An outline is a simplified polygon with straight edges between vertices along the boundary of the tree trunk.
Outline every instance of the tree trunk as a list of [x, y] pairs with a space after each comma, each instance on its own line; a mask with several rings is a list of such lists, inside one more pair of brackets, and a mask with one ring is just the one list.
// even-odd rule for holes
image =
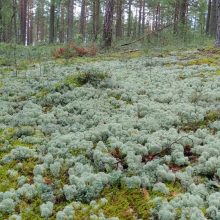
[[187, 22], [187, 18], [188, 6], [188, 0], [182, 0], [180, 6], [180, 21], [184, 26]]
[[73, 40], [73, 19], [74, 13], [73, 15], [74, 5], [74, 0], [68, 0], [67, 17], [67, 41], [70, 42]]
[[93, 0], [93, 38], [95, 42], [97, 40], [100, 27], [100, 0]]
[[51, 0], [50, 9], [50, 22], [49, 37], [49, 43], [54, 43], [55, 37], [55, 0]]
[[180, 5], [179, 0], [176, 0], [175, 5], [174, 21], [174, 31], [173, 29], [175, 35], [176, 34], [178, 33], [178, 25], [179, 15]]
[[159, 29], [160, 23], [160, 5], [158, 2], [156, 9], [156, 19], [155, 30]]
[[65, 33], [65, 11], [64, 6], [65, 5], [61, 4], [61, 16], [60, 20], [59, 35], [59, 39], [60, 43], [64, 43]]
[[143, 0], [143, 9], [142, 13], [143, 11], [142, 18], [142, 34], [146, 33], [145, 32], [145, 19], [146, 13], [145, 6], [146, 2], [147, 1]]
[[104, 46], [107, 47], [111, 47], [112, 43], [112, 29], [113, 21], [114, 5], [114, 0], [107, 0], [106, 4], [105, 13], [104, 23], [103, 34]]
[[137, 30], [138, 20], [138, 7], [136, 7], [135, 14], [135, 16], [133, 26], [133, 38], [136, 38], [137, 34]]
[[0, 0], [0, 42], [4, 41], [3, 40], [3, 17], [2, 12], [3, 8], [3, 4], [2, 1], [4, 0]]
[[211, 0], [209, 0], [208, 3], [208, 10], [206, 24], [206, 34], [209, 34], [210, 28], [210, 23], [211, 9], [211, 3], [212, 5]]
[[131, 32], [132, 20], [132, 9], [131, 11], [132, 4], [132, 0], [129, 0], [128, 7], [128, 24], [127, 37], [130, 37], [131, 36]]
[[33, 9], [34, 5], [33, 4], [33, 0], [29, 0], [28, 3], [28, 12], [27, 27], [27, 45], [31, 45], [33, 42]]
[[27, 0], [20, 0], [20, 22], [21, 38], [21, 43], [25, 45], [26, 43], [27, 26], [26, 21], [27, 23]]
[[216, 7], [217, 11], [217, 24], [216, 39], [216, 47], [220, 47], [220, 0], [217, 0], [217, 9]]
[[18, 43], [18, 39], [17, 24], [17, 4], [16, 0], [13, 0], [13, 6], [12, 4], [13, 9], [12, 12], [13, 10], [12, 14], [13, 12], [12, 18], [13, 22], [14, 34], [14, 40], [17, 44]]
[[139, 0], [139, 11], [138, 26], [138, 36], [140, 36], [141, 32], [141, 28], [142, 14], [142, 10], [143, 0]]
[[45, 0], [41, 1], [39, 1], [36, 7], [36, 16], [35, 14], [36, 20], [36, 41], [39, 42], [40, 42], [44, 41], [45, 30], [44, 19], [45, 15], [44, 17], [44, 8], [45, 2], [44, 2]]
[[216, 35], [217, 23], [216, 19], [217, 15], [217, 9], [216, 11], [217, 5], [217, 0], [212, 0], [211, 14], [210, 21], [210, 34], [211, 36], [215, 36]]
[[85, 33], [86, 19], [86, 0], [82, 0], [81, 7], [80, 22], [80, 33], [82, 37], [82, 38], [84, 42], [85, 37]]
[[121, 38], [122, 36], [122, 15], [123, 11], [122, 6], [122, 0], [117, 0], [116, 9], [116, 38]]

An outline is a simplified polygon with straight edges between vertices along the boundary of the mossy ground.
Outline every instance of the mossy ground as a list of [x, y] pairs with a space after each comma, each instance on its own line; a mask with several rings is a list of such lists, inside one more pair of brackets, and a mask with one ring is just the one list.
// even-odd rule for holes
[[209, 124], [218, 120], [220, 120], [220, 110], [217, 110], [213, 111], [207, 112], [205, 118], [204, 116], [204, 120], [196, 121], [195, 122], [186, 124], [181, 127], [181, 130], [188, 131], [195, 131], [200, 128], [209, 128]]
[[[126, 220], [138, 218], [149, 219], [151, 214], [150, 210], [155, 206], [153, 199], [158, 196], [164, 199], [169, 200], [184, 192], [184, 190], [179, 183], [174, 184], [165, 184], [169, 189], [170, 193], [166, 195], [154, 192], [148, 189], [130, 189], [122, 187], [105, 188], [100, 197], [104, 197], [109, 201], [102, 208], [106, 216], [109, 217], [117, 216], [122, 220]], [[25, 160], [23, 164], [22, 168], [18, 169], [18, 176], [12, 177], [9, 177], [8, 172], [9, 169], [14, 169], [16, 165], [16, 160], [9, 164], [0, 166], [0, 191], [3, 192], [12, 188], [17, 189], [17, 177], [23, 175], [30, 177], [29, 178], [29, 183], [33, 182], [33, 168], [38, 162], [34, 160]], [[91, 62], [95, 62], [113, 60], [123, 60], [137, 58], [144, 55], [143, 51], [136, 51], [132, 52], [112, 52], [108, 54], [101, 54], [96, 57], [80, 57], [68, 59], [58, 59], [54, 62], [59, 65], [76, 64], [83, 64]], [[179, 57], [185, 62], [180, 61], [179, 65], [187, 66], [208, 64], [217, 68], [216, 75], [220, 76], [219, 51], [212, 48], [209, 48], [192, 55], [182, 54], [179, 52]], [[25, 200], [18, 204], [16, 210], [21, 213], [22, 219], [27, 220], [32, 219], [41, 220], [39, 207], [42, 203], [41, 199], [37, 198], [32, 201], [27, 201]], [[8, 151], [0, 151], [0, 160], [9, 152], [9, 150], [17, 146], [22, 146], [34, 148], [34, 145], [24, 142], [20, 139], [13, 138], [16, 131], [14, 127], [0, 130], [0, 150], [4, 145], [4, 141], [6, 140], [10, 143], [11, 147]], [[195, 130], [199, 128], [204, 128], [208, 127], [208, 124], [220, 119], [220, 111], [216, 110], [217, 111], [208, 112], [204, 119], [204, 120], [185, 125], [181, 128], [185, 131]], [[81, 209], [77, 210], [75, 219], [80, 220], [89, 219], [91, 208], [88, 204], [83, 204]], [[66, 78], [60, 83], [54, 85], [54, 89], [60, 89], [60, 85], [83, 86], [74, 75]], [[61, 201], [54, 206], [54, 214], [50, 219], [55, 219], [55, 212], [62, 210], [67, 203], [66, 201]], [[44, 88], [34, 95], [39, 99], [40, 99], [48, 95], [50, 91], [48, 88]], [[22, 61], [20, 70], [25, 70], [29, 68], [29, 64], [25, 61]], [[67, 182], [64, 168], [61, 183], [62, 184]], [[5, 63], [1, 59], [0, 66], [5, 66]], [[52, 180], [52, 177], [48, 175], [46, 181]], [[207, 74], [202, 73], [199, 77], [207, 76]], [[0, 88], [4, 85], [0, 80]], [[73, 152], [73, 154], [79, 154], [82, 152]], [[120, 99], [120, 96], [115, 96], [116, 99]], [[37, 135], [41, 135], [39, 131]], [[98, 198], [96, 202], [100, 202]], [[11, 71], [10, 66], [8, 70]]]

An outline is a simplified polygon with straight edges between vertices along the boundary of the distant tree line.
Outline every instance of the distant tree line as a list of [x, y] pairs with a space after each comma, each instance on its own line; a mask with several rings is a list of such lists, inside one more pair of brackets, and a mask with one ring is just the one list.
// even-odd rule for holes
[[135, 39], [158, 30], [171, 24], [173, 28], [172, 31], [174, 35], [183, 35], [188, 31], [194, 31], [211, 36], [217, 36], [216, 45], [220, 45], [220, 0], [6, 0], [0, 0], [0, 42], [13, 42], [29, 45], [45, 42], [54, 43], [63, 43], [78, 40], [82, 42], [102, 42], [104, 46], [109, 47], [114, 40], [124, 40]]

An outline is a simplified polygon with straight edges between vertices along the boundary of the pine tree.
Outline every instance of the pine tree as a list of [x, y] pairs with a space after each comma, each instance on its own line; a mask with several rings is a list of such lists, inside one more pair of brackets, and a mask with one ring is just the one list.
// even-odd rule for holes
[[73, 14], [74, 4], [74, 0], [68, 0], [67, 9], [67, 41], [69, 42], [73, 40], [73, 19], [74, 15]]
[[216, 39], [216, 46], [219, 47], [220, 47], [220, 0], [217, 0], [217, 24]]
[[55, 0], [51, 0], [50, 7], [50, 22], [49, 37], [49, 43], [54, 43], [55, 37]]
[[110, 47], [112, 44], [112, 30], [113, 20], [114, 4], [114, 0], [107, 0], [105, 10], [105, 14], [104, 23], [103, 34], [104, 46], [106, 47]]

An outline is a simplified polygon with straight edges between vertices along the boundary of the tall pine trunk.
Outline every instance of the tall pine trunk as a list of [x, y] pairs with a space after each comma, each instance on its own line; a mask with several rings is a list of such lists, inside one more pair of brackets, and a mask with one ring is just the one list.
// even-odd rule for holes
[[137, 30], [138, 20], [138, 7], [136, 7], [134, 20], [133, 27], [133, 38], [136, 38], [137, 34]]
[[129, 0], [128, 5], [128, 26], [127, 33], [127, 37], [130, 37], [131, 35], [132, 20], [132, 9], [131, 11], [132, 4], [132, 0]]
[[95, 42], [97, 40], [100, 27], [100, 0], [93, 0], [93, 38]]
[[217, 7], [217, 0], [212, 0], [211, 14], [210, 21], [210, 34], [211, 36], [215, 36], [216, 34], [217, 20], [216, 22], [217, 13], [217, 9], [216, 11]]
[[33, 0], [29, 0], [28, 3], [28, 10], [27, 25], [27, 45], [31, 45], [33, 42], [33, 9], [34, 5], [33, 4]]
[[85, 36], [86, 20], [86, 0], [82, 0], [81, 7], [80, 22], [80, 33], [83, 41], [85, 40]]
[[174, 31], [173, 29], [175, 35], [176, 34], [178, 33], [178, 26], [179, 16], [180, 4], [179, 0], [177, 0], [175, 1], [175, 5], [174, 20]]
[[27, 23], [27, 0], [21, 0], [20, 3], [20, 22], [21, 38], [21, 43], [25, 45], [26, 43], [27, 26], [26, 21]]
[[161, 19], [160, 18], [160, 3], [158, 3], [156, 9], [156, 20], [155, 29], [158, 30], [159, 28]]
[[145, 21], [146, 11], [145, 6], [146, 2], [147, 1], [143, 0], [143, 5], [142, 18], [142, 34], [146, 33], [145, 32]]
[[36, 13], [35, 17], [36, 21], [36, 40], [37, 42], [41, 42], [45, 40], [45, 21], [44, 10], [45, 0], [42, 1], [38, 2], [36, 9], [36, 10], [35, 14]]
[[112, 31], [113, 21], [114, 5], [114, 0], [107, 0], [105, 10], [104, 24], [103, 33], [104, 47], [111, 47], [112, 43]]
[[180, 9], [180, 21], [183, 26], [185, 26], [187, 23], [187, 19], [188, 5], [188, 0], [181, 0]]
[[139, 0], [139, 11], [138, 26], [138, 36], [140, 36], [141, 32], [141, 28], [142, 16], [142, 12], [143, 6], [142, 8], [143, 4], [143, 0]]
[[13, 26], [12, 24], [14, 31], [14, 42], [18, 43], [18, 37], [17, 22], [17, 1], [15, 0], [13, 0], [12, 5], [12, 9], [13, 7], [12, 11], [13, 15], [12, 14]]
[[210, 23], [211, 9], [211, 4], [212, 4], [211, 0], [209, 0], [208, 3], [208, 10], [206, 22], [206, 34], [209, 34], [210, 28]]
[[65, 5], [61, 4], [61, 10], [60, 8], [61, 12], [60, 11], [61, 15], [59, 29], [59, 39], [60, 43], [64, 43], [65, 39], [65, 11], [64, 6]]
[[219, 47], [220, 47], [220, 0], [217, 0], [217, 4], [216, 7], [217, 5], [216, 11], [217, 9], [217, 24], [216, 39], [216, 46]]
[[53, 0], [51, 0], [50, 9], [50, 22], [49, 37], [49, 43], [54, 43], [55, 37], [55, 1]]
[[74, 0], [68, 0], [67, 11], [67, 41], [69, 42], [73, 40], [73, 21], [74, 13], [73, 15], [74, 5]]
[[117, 0], [116, 11], [116, 38], [121, 38], [122, 36], [122, 15], [123, 11], [122, 6], [122, 0]]

